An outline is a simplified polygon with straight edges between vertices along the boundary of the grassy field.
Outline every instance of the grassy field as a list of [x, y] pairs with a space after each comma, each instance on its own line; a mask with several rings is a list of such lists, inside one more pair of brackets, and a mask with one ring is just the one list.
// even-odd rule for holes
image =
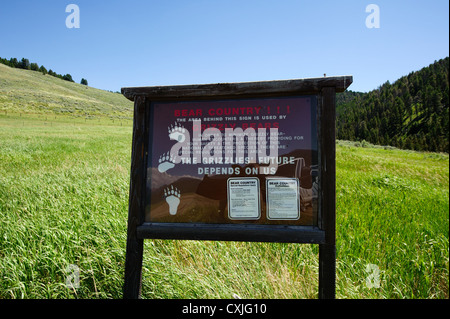
[[[39, 118], [21, 113], [20, 109], [13, 113], [8, 111], [0, 115], [0, 298], [121, 298], [125, 255], [131, 143], [131, 127], [129, 121], [111, 123], [111, 119], [91, 119], [41, 114]], [[449, 298], [449, 158], [447, 154], [422, 153], [370, 146], [358, 147], [349, 142], [337, 142], [337, 271], [336, 292], [337, 298]], [[177, 241], [146, 240], [144, 250], [142, 298], [231, 298], [234, 293], [245, 298], [317, 298], [318, 246], [311, 245], [256, 243]], [[71, 272], [66, 271], [71, 264], [79, 268], [80, 284], [78, 288], [68, 288], [65, 283]]]
[[17, 114], [39, 114], [46, 117], [61, 115], [88, 120], [102, 120], [109, 119], [110, 121], [127, 120], [131, 120], [133, 103], [120, 94], [114, 93], [71, 82], [62, 80], [49, 75], [44, 75], [40, 72], [13, 68], [0, 64], [0, 114], [6, 114], [10, 113]]

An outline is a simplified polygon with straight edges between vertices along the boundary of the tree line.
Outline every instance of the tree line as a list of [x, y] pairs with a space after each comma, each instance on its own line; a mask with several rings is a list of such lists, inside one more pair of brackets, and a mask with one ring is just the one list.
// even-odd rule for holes
[[[22, 58], [20, 61], [16, 58], [12, 58], [8, 59], [0, 57], [0, 63], [1, 63], [10, 67], [41, 72], [42, 74], [46, 75], [46, 74], [71, 82], [75, 82], [70, 74], [63, 74], [65, 75], [58, 74], [51, 69], [47, 70], [43, 65], [40, 66], [36, 63], [31, 63], [27, 58]], [[82, 78], [80, 83], [84, 85], [88, 85], [88, 81], [86, 79]]]
[[449, 153], [449, 56], [419, 70], [402, 77], [393, 83], [386, 82], [377, 89], [367, 93], [354, 92], [350, 91], [338, 94], [336, 102], [337, 125], [337, 138], [355, 141], [366, 141], [373, 144], [394, 146], [399, 148], [422, 151], [443, 152]]

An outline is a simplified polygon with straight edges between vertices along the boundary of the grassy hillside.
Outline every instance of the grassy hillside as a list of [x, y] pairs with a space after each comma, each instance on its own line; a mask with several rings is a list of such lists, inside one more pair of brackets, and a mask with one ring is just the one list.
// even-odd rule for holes
[[101, 90], [75, 83], [62, 80], [49, 75], [43, 75], [42, 73], [33, 71], [13, 68], [0, 64], [0, 113], [6, 113], [10, 112], [17, 113], [52, 114], [91, 117], [130, 118], [132, 117], [132, 111], [133, 103], [128, 100], [120, 94]]
[[[0, 298], [121, 298], [125, 255], [131, 140], [131, 126], [100, 125], [88, 122], [54, 121], [51, 126], [47, 121], [0, 114], [0, 268]], [[339, 142], [337, 147], [337, 298], [449, 298], [449, 155], [370, 147], [356, 147], [353, 143]], [[234, 293], [244, 298], [317, 298], [318, 246], [312, 245], [253, 243], [145, 240], [142, 293], [144, 298], [231, 298]], [[76, 265], [80, 272], [80, 288], [69, 288], [64, 284], [70, 273], [66, 271], [70, 265]], [[372, 273], [367, 265], [375, 265], [379, 270], [379, 288], [370, 288], [366, 282]]]

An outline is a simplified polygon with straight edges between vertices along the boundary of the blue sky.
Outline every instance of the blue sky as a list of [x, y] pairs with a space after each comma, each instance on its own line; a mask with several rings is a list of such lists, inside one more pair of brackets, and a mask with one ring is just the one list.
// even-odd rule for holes
[[[449, 55], [449, 2], [441, 0], [368, 0], [313, 1], [259, 0], [160, 0], [156, 1], [56, 0], [2, 1], [0, 8], [0, 58], [26, 58], [60, 74], [70, 73], [76, 82], [86, 77], [91, 87], [120, 92], [120, 87], [276, 80], [340, 75], [353, 75], [354, 81], [349, 90], [366, 92], [376, 88], [388, 80], [392, 82], [399, 78]], [[66, 28], [66, 6], [72, 3], [78, 5], [80, 12], [80, 28]], [[372, 3], [379, 6], [380, 28], [366, 28], [366, 6]]]

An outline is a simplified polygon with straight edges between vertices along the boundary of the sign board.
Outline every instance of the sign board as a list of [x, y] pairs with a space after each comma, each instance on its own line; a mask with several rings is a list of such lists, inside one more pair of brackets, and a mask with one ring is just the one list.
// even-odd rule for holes
[[[320, 244], [323, 257], [334, 261], [335, 233], [335, 93], [344, 91], [352, 82], [351, 76], [279, 81], [154, 87], [123, 88], [121, 93], [135, 102], [126, 266], [124, 296], [137, 297], [140, 284], [140, 270], [134, 269], [142, 264], [142, 239], [180, 239], [285, 242]], [[329, 291], [330, 287], [321, 285], [319, 279], [319, 290]]]
[[[149, 133], [147, 166], [145, 223], [184, 223], [275, 225], [298, 225], [317, 226], [317, 194], [318, 173], [316, 120], [317, 97], [307, 96], [264, 98], [154, 102], [150, 103]], [[288, 200], [290, 212], [280, 206], [281, 201]], [[277, 182], [269, 180], [274, 177], [281, 178]], [[291, 187], [282, 188], [283, 184]], [[289, 197], [294, 190], [293, 198]]]

